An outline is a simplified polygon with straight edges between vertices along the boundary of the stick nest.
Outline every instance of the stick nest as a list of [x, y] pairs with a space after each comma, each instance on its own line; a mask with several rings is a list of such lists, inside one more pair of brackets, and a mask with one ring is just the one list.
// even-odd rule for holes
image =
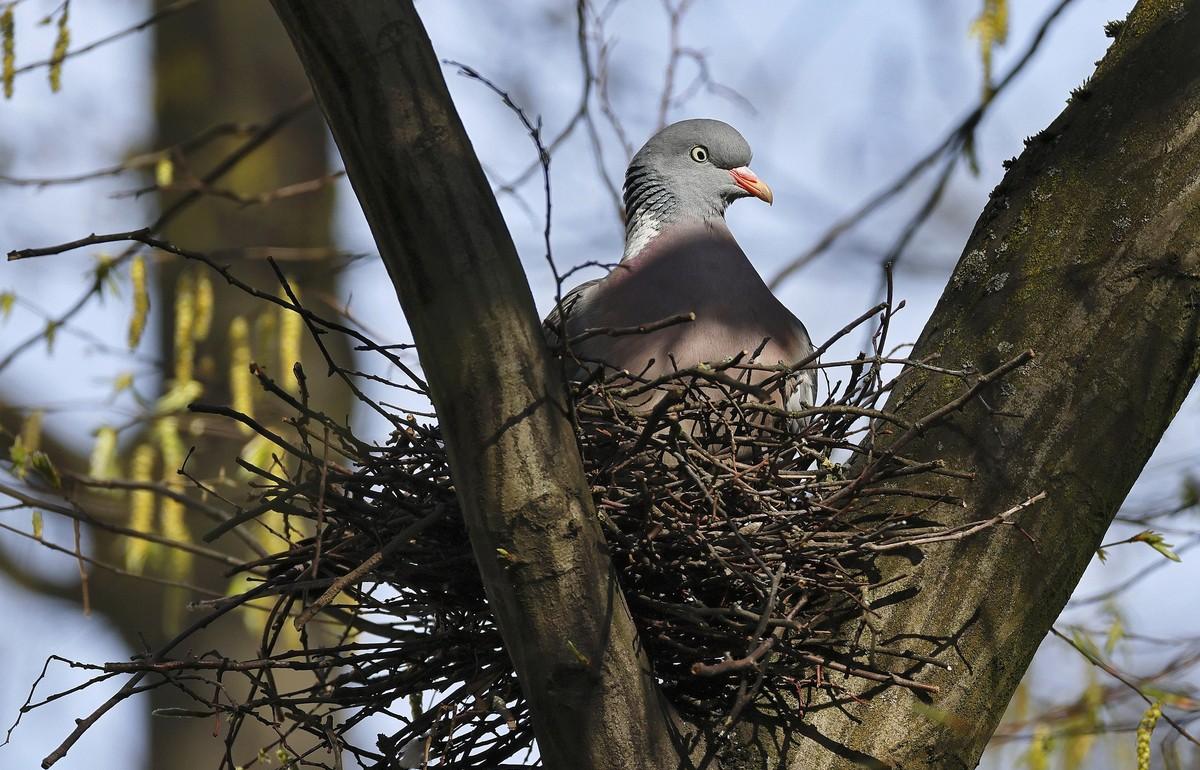
[[[962, 503], [923, 492], [921, 480], [931, 474], [968, 475], [904, 456], [905, 446], [931, 424], [978, 398], [985, 388], [1025, 360], [1021, 356], [988, 373], [954, 371], [886, 357], [886, 329], [894, 309], [884, 303], [837, 335], [873, 323], [872, 352], [849, 362], [801, 362], [822, 372], [827, 399], [811, 409], [787, 414], [776, 397], [795, 371], [748, 364], [749, 356], [651, 381], [626, 373], [601, 370], [572, 392], [579, 445], [613, 563], [657, 680], [682, 716], [718, 731], [729, 729], [750, 710], [799, 721], [816, 690], [841, 695], [853, 677], [925, 692], [936, 689], [902, 673], [934, 662], [907, 649], [873, 646], [863, 595], [880, 582], [873, 564], [882, 553], [907, 552], [1011, 521], [1005, 517], [953, 527], [935, 524], [937, 509]], [[489, 767], [531, 759], [532, 719], [486, 599], [457, 500], [448, 459], [437, 426], [431, 419], [382, 407], [355, 390], [395, 426], [389, 443], [377, 447], [308, 405], [304, 386], [295, 397], [255, 367], [259, 382], [294, 414], [272, 429], [223, 407], [194, 407], [240, 419], [273, 447], [271, 462], [238, 461], [257, 476], [252, 497], [210, 535], [270, 526], [282, 547], [245, 562], [246, 590], [227, 598], [193, 603], [206, 612], [195, 628], [246, 604], [270, 605], [257, 660], [231, 660], [217, 652], [171, 656], [168, 649], [103, 670], [147, 674], [205, 704], [197, 716], [221, 717], [230, 758], [265, 749], [300, 767], [342, 767], [348, 754], [364, 767]], [[914, 423], [880, 411], [879, 401], [921, 368], [954, 383], [944, 407]], [[236, 742], [246, 720], [267, 724], [278, 738], [271, 745], [247, 747]], [[897, 381], [885, 378], [885, 366], [907, 364]], [[400, 387], [423, 392], [425, 384], [414, 375]], [[240, 691], [225, 681], [237, 674], [245, 679]], [[395, 352], [369, 344], [397, 365]], [[353, 387], [356, 372], [336, 370]]]

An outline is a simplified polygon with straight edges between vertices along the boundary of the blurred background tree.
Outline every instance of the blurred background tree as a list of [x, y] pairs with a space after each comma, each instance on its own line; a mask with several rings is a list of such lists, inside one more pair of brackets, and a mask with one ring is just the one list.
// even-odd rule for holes
[[[152, 179], [130, 195], [156, 197], [163, 237], [222, 253], [241, 275], [263, 285], [279, 284], [262, 256], [272, 253], [285, 267], [289, 282], [309, 306], [331, 313], [343, 256], [333, 245], [333, 191], [327, 130], [309, 95], [308, 82], [271, 8], [261, 3], [181, 3], [162, 0], [154, 7], [159, 19], [147, 29], [153, 37], [153, 137], [126, 165], [147, 164]], [[157, 369], [129, 383], [167, 416], [146, 420], [123, 431], [119, 456], [92, 462], [92, 475], [112, 463], [132, 477], [139, 455], [151, 476], [181, 494], [188, 486], [178, 471], [187, 455], [187, 472], [198, 479], [229, 478], [215, 493], [235, 495], [246, 480], [231, 460], [242, 452], [248, 436], [219, 421], [174, 414], [160, 408], [164, 402], [198, 399], [230, 404], [239, 375], [248, 382], [247, 362], [252, 358], [285, 383], [295, 360], [320, 360], [294, 315], [264, 306], [195, 267], [148, 253], [134, 257], [148, 275], [149, 322], [157, 327]], [[229, 566], [150, 543], [132, 545], [127, 538], [94, 528], [86, 533], [98, 560], [127, 569], [132, 576], [93, 569], [87, 592], [31, 574], [8, 558], [5, 572], [28, 589], [58, 598], [88, 601], [91, 610], [110, 622], [133, 650], [158, 647], [191, 620], [185, 606], [194, 597], [185, 588], [143, 579], [146, 572], [220, 591]], [[189, 766], [217, 766], [224, 747], [182, 719], [150, 719], [148, 768], [176, 765], [183, 756]], [[84, 498], [118, 522], [184, 541], [197, 541], [206, 525], [185, 520], [184, 507], [164, 496], [150, 498], [144, 512], [129, 514], [130, 501], [101, 494]], [[258, 649], [264, 613], [200, 635], [195, 643], [247, 655]], [[333, 413], [349, 412], [349, 393], [316, 379], [312, 401]], [[65, 471], [89, 474], [89, 458], [46, 437], [46, 447]], [[71, 25], [69, 4], [51, 12], [52, 23]], [[28, 415], [9, 408], [6, 423], [29, 428]], [[167, 692], [153, 691], [150, 709], [167, 706]], [[261, 413], [273, 405], [264, 400], [255, 416], [267, 423], [279, 417]], [[343, 341], [329, 342], [339, 359], [350, 354]]]

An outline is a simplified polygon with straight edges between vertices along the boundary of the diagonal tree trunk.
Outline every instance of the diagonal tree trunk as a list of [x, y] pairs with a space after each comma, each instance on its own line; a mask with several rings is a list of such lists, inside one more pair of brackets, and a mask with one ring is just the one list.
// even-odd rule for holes
[[[1048, 130], [1035, 139], [992, 198], [913, 356], [937, 354], [946, 366], [987, 369], [1013, 348], [1033, 348], [1039, 357], [1015, 381], [988, 394], [990, 406], [1018, 417], [996, 417], [975, 406], [924, 436], [920, 452], [977, 472], [975, 483], [942, 490], [967, 497], [963, 518], [982, 519], [1044, 490], [1050, 501], [1024, 520], [1038, 547], [1007, 529], [968, 542], [929, 549], [919, 565], [882, 564], [888, 573], [912, 572], [901, 590], [894, 585], [874, 598], [880, 637], [944, 658], [954, 670], [911, 672], [943, 689], [931, 703], [919, 704], [907, 691], [883, 690], [866, 703], [817, 708], [804, 736], [765, 731], [725, 767], [853, 768], [973, 768], [1034, 651], [1070, 594], [1107, 526], [1196, 377], [1200, 304], [1200, 118], [1200, 0], [1141, 1], [1091, 83]], [[532, 706], [541, 753], [548, 768], [665, 768], [688, 764], [671, 748], [671, 721], [639, 658], [632, 624], [611, 573], [562, 404], [561, 388], [541, 342], [529, 290], [506, 228], [446, 91], [438, 63], [411, 3], [272, 0], [311, 78], [413, 330], [443, 428], [472, 542], [504, 638]], [[948, 400], [921, 372], [911, 372], [890, 408], [915, 418]]]
[[[920, 460], [937, 458], [978, 475], [973, 483], [931, 476], [929, 490], [965, 498], [961, 520], [988, 518], [1041, 491], [1048, 499], [1020, 520], [1037, 544], [1011, 528], [929, 551], [918, 567], [900, 559], [884, 565], [883, 578], [910, 576], [870, 597], [880, 613], [873, 620], [881, 641], [937, 655], [954, 670], [925, 669], [919, 676], [943, 689], [927, 706], [896, 690], [883, 692], [866, 705], [844, 704], [857, 723], [833, 708], [816, 716], [812, 734], [838, 748], [838, 759], [815, 766], [812, 751], [800, 750], [791, 768], [877, 766], [946, 770], [974, 767], [1036, 650], [1069, 598], [1128, 492], [1196, 379], [1200, 353], [1200, 1], [1143, 2], [1138, 3], [1094, 75], [1048, 128], [1030, 140], [980, 217], [946, 289], [911, 355], [918, 360], [935, 355], [941, 366], [990, 368], [1014, 348], [1035, 350], [1034, 364], [986, 396], [991, 408], [1019, 416], [993, 417], [977, 402], [924, 438], [913, 455]], [[887, 407], [912, 419], [944, 402], [939, 381], [914, 370]]]
[[548, 767], [622, 768], [673, 764], [676, 753], [666, 726], [665, 708], [636, 645], [636, 633], [607, 556], [564, 403], [564, 389], [544, 347], [532, 297], [517, 254], [488, 183], [450, 99], [436, 56], [411, 3], [310, 2], [279, 0], [274, 3], [310, 77], [412, 329], [445, 438], [458, 493], [488, 597], [532, 708], [540, 750]]

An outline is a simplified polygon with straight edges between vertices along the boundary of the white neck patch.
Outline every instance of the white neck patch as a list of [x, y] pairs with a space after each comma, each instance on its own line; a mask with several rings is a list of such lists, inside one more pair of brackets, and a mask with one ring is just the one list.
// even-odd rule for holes
[[636, 256], [641, 250], [647, 246], [654, 237], [658, 235], [662, 228], [661, 222], [655, 218], [644, 216], [635, 219], [626, 236], [625, 247], [622, 261], [628, 260]]

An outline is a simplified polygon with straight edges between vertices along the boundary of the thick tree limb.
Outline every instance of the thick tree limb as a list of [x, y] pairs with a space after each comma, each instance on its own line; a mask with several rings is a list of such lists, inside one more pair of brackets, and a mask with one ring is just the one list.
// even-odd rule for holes
[[549, 768], [673, 767], [678, 763], [663, 705], [636, 647], [636, 634], [607, 557], [566, 411], [562, 386], [544, 348], [532, 298], [519, 259], [488, 184], [451, 101], [437, 59], [411, 2], [366, 3], [353, 0], [272, 0], [311, 79], [414, 335], [445, 437], [458, 494], [490, 602], [532, 710], [542, 758]]
[[[1200, 46], [1200, 0], [1141, 1], [1093, 78], [1047, 130], [1032, 139], [985, 209], [912, 358], [987, 371], [1015, 349], [1032, 348], [1038, 356], [1018, 377], [985, 396], [992, 409], [1021, 416], [998, 419], [977, 402], [907, 449], [917, 461], [935, 459], [978, 473], [974, 484], [931, 475], [930, 491], [964, 497], [963, 520], [986, 518], [1044, 489], [1049, 494], [1039, 511], [1022, 519], [1037, 545], [1008, 528], [928, 550], [918, 567], [905, 559], [883, 564], [884, 578], [909, 575], [872, 598], [878, 644], [907, 646], [951, 663], [952, 672], [926, 666], [901, 672], [940, 687], [942, 693], [923, 704], [896, 688], [877, 692], [867, 704], [843, 703], [852, 720], [837, 708], [813, 709], [812, 742], [796, 744], [787, 764], [794, 768], [896, 767], [908, 770], [973, 768], [1036, 649], [1072, 592], [1119, 507], [1196, 378], [1200, 357]], [[914, 370], [909, 387], [895, 393], [888, 408], [910, 420], [946, 400], [936, 377]]]

